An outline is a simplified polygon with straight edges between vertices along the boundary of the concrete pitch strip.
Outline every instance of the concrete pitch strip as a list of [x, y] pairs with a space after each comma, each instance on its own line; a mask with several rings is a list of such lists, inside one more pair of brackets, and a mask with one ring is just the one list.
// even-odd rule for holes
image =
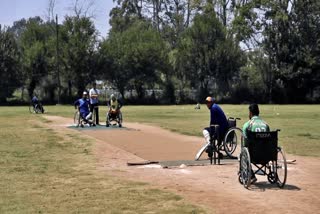
[[[177, 160], [159, 161], [152, 161], [134, 162], [128, 162], [127, 165], [129, 166], [148, 165], [153, 164], [157, 164], [161, 166], [163, 168], [171, 168], [187, 166], [204, 166], [211, 165], [209, 159], [202, 159], [197, 161], [193, 160]], [[238, 160], [236, 159], [230, 159], [226, 158], [220, 160], [220, 165], [234, 164], [238, 162]]]
[[[145, 160], [146, 161], [134, 162], [128, 162], [127, 166], [140, 166], [153, 167], [150, 165], [157, 165], [163, 168], [173, 168], [183, 166], [205, 166], [210, 165], [210, 161], [207, 157], [207, 153], [203, 153], [201, 158], [195, 162], [194, 158], [195, 154], [201, 147], [201, 142], [199, 137], [185, 136], [181, 139], [181, 135], [157, 128], [146, 126], [140, 124], [137, 126], [131, 126], [119, 128], [118, 126], [113, 126], [107, 127], [102, 125], [98, 125], [94, 127], [85, 126], [84, 128], [78, 127], [74, 125], [68, 126], [70, 128], [85, 132], [85, 133], [98, 139], [103, 140], [115, 146], [133, 154]], [[236, 159], [231, 159], [224, 155], [224, 159], [220, 159], [220, 165], [237, 164], [238, 160]], [[218, 160], [215, 161], [218, 165]], [[113, 139], [110, 141], [107, 139]]]

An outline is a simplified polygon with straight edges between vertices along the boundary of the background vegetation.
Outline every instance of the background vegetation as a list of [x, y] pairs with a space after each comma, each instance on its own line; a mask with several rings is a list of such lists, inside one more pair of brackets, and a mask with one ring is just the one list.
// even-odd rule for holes
[[69, 103], [95, 80], [102, 80], [106, 86], [115, 88], [125, 101], [136, 103], [166, 103], [171, 104], [200, 102], [209, 94], [226, 103], [244, 103], [248, 102], [271, 103], [320, 103], [320, 74], [320, 2], [316, 0], [159, 0], [113, 0], [118, 4], [110, 13], [110, 21], [111, 29], [109, 34], [100, 38], [87, 9], [75, 4], [73, 11], [63, 19], [62, 24], [57, 25], [53, 15], [54, 1], [49, 0], [48, 16], [46, 21], [39, 17], [27, 17], [17, 21], [10, 27], [0, 26], [0, 103], [12, 102], [12, 94], [19, 89], [18, 100], [28, 100], [35, 91], [39, 93], [42, 99], [51, 103]]

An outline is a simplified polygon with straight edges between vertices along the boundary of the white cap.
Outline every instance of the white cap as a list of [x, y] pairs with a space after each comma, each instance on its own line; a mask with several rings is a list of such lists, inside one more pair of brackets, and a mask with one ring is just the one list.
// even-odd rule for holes
[[87, 95], [87, 92], [85, 91], [84, 90], [83, 95]]

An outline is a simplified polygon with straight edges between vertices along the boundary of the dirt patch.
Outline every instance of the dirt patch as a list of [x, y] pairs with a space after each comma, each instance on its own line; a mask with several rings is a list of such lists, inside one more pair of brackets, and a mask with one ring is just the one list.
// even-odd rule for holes
[[[202, 166], [162, 168], [157, 164], [142, 166], [127, 166], [127, 162], [140, 162], [148, 160], [192, 160], [203, 142], [203, 138], [186, 136], [175, 133], [152, 126], [133, 123], [125, 123], [126, 129], [107, 129], [92, 130], [85, 128], [81, 133], [96, 139], [95, 150], [98, 162], [99, 169], [108, 171], [108, 173], [127, 179], [138, 181], [145, 181], [158, 188], [172, 191], [197, 204], [211, 208], [214, 213], [318, 213], [320, 208], [320, 186], [319, 182], [320, 176], [320, 169], [319, 158], [306, 157], [287, 155], [287, 159], [297, 159], [296, 163], [288, 165], [288, 175], [287, 184], [284, 189], [280, 189], [276, 186], [268, 183], [265, 176], [257, 176], [258, 181], [249, 191], [239, 184], [237, 175], [238, 167], [238, 162], [227, 162], [221, 165], [208, 165]], [[63, 132], [76, 131], [78, 130], [64, 129], [72, 123], [71, 119], [53, 116], [44, 116], [53, 122], [46, 125]]]

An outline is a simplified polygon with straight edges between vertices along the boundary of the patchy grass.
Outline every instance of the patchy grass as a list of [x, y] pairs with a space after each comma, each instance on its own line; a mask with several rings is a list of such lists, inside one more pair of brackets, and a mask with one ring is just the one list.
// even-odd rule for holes
[[[51, 122], [43, 119], [40, 115], [28, 113], [27, 107], [0, 107], [0, 186], [0, 213], [205, 213], [205, 210], [186, 202], [182, 197], [169, 192], [151, 188], [148, 184], [140, 182], [131, 182], [118, 179], [97, 170], [92, 150], [93, 143], [89, 140], [70, 134], [66, 137], [61, 136], [52, 129], [45, 128], [42, 124]], [[59, 106], [56, 110], [68, 111], [66, 107]]]

